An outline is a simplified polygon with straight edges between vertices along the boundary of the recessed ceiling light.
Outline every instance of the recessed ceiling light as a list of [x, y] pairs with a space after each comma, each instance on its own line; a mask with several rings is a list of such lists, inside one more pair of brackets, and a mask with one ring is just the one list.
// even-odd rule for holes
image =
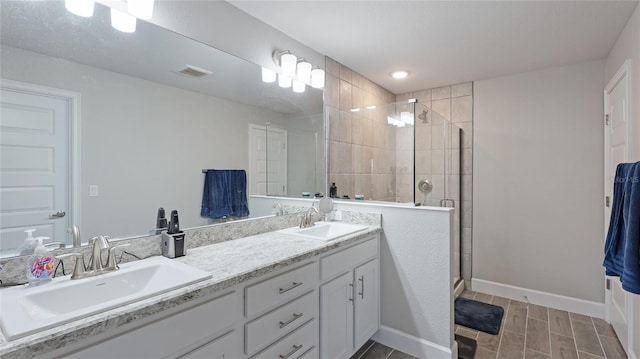
[[402, 79], [407, 77], [408, 76], [408, 72], [406, 71], [396, 71], [391, 74], [391, 76], [395, 79]]

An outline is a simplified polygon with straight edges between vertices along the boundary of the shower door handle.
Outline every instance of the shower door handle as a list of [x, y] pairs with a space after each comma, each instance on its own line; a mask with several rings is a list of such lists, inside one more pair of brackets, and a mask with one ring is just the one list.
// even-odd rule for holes
[[[449, 199], [445, 198], [440, 201], [440, 207], [451, 207], [451, 208], [455, 207], [455, 200], [451, 199]], [[446, 204], [450, 203], [451, 205], [449, 206]]]

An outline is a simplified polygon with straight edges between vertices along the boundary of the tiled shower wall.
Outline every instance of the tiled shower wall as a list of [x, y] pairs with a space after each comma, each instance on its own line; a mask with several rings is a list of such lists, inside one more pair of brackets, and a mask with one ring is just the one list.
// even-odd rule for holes
[[[461, 147], [461, 157], [458, 149], [451, 150], [451, 163], [452, 171], [444, 177], [440, 163], [443, 157], [441, 146], [436, 142], [442, 139], [442, 123], [434, 119], [428, 125], [416, 120], [415, 134], [416, 148], [416, 185], [420, 178], [425, 177], [432, 178], [434, 186], [433, 192], [427, 199], [427, 205], [439, 206], [440, 195], [454, 199], [456, 209], [461, 215], [456, 217], [454, 228], [457, 234], [460, 228], [458, 220], [462, 222], [461, 236], [462, 240], [461, 273], [467, 288], [470, 288], [472, 255], [472, 190], [473, 124], [473, 83], [464, 83], [456, 85], [448, 86], [397, 95], [397, 102], [405, 101], [411, 98], [416, 98], [421, 103], [439, 113], [453, 124], [452, 128], [459, 127], [462, 131], [462, 146], [457, 146], [456, 138], [452, 138], [450, 142], [452, 148]], [[446, 195], [442, 190], [445, 180], [452, 189], [461, 181], [460, 191], [451, 191]], [[421, 192], [416, 192], [416, 200], [420, 201]], [[461, 167], [458, 160], [462, 161]]]
[[[338, 196], [347, 195], [352, 198], [357, 194], [362, 194], [367, 199], [395, 201], [396, 197], [395, 172], [395, 150], [396, 144], [395, 127], [387, 125], [385, 104], [395, 102], [395, 95], [332, 59], [326, 56], [326, 82], [324, 91], [327, 121], [329, 127], [328, 162], [329, 175], [328, 180], [330, 186], [333, 181], [338, 188]], [[351, 109], [360, 109], [357, 113]], [[376, 109], [366, 109], [372, 106]]]

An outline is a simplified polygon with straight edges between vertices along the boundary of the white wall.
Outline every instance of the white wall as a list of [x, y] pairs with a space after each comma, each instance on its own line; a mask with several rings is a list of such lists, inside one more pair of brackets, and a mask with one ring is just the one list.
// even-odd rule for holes
[[[334, 209], [382, 214], [381, 271], [381, 324], [383, 328], [374, 336], [375, 340], [407, 353], [424, 358], [451, 358], [451, 348], [453, 344], [453, 242], [452, 232], [453, 220], [451, 209], [431, 207], [418, 207], [360, 201], [335, 201]], [[279, 202], [284, 205], [310, 207], [313, 200], [257, 196], [250, 196], [250, 210], [259, 215], [265, 215], [273, 212], [272, 203]]]
[[[82, 97], [81, 141], [82, 211], [81, 231], [84, 239], [103, 233], [114, 237], [148, 233], [154, 226], [157, 208], [162, 206], [168, 211], [178, 208], [183, 228], [206, 224], [209, 220], [199, 216], [204, 176], [200, 170], [204, 168], [248, 169], [248, 124], [258, 119], [284, 125], [281, 114], [225, 100], [34, 53], [2, 46], [2, 74], [4, 78], [79, 92]], [[99, 197], [88, 197], [89, 184], [99, 185]]]
[[473, 278], [600, 303], [604, 302], [602, 257], [603, 247], [603, 119], [604, 61], [598, 61], [536, 71], [474, 82], [474, 129]]
[[[640, 161], [640, 6], [637, 6], [632, 16], [629, 20], [616, 42], [606, 61], [605, 71], [606, 75], [605, 79], [607, 84], [626, 59], [631, 59], [632, 68], [631, 72], [632, 80], [631, 86], [632, 106], [631, 112], [632, 140], [633, 149], [631, 153], [630, 161]], [[633, 307], [634, 317], [632, 321], [632, 330], [636, 338], [640, 338], [640, 295], [627, 294], [633, 302]], [[632, 350], [636, 358], [640, 358], [640, 339], [635, 339]]]

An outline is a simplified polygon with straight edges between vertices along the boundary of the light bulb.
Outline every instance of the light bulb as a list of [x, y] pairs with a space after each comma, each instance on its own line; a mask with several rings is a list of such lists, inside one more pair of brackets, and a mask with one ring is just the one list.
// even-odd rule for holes
[[95, 2], [92, 0], [65, 0], [65, 8], [70, 12], [76, 15], [83, 17], [92, 17], [93, 15]]
[[275, 71], [262, 67], [262, 81], [266, 83], [272, 83], [276, 81], [276, 75], [277, 73]]
[[305, 87], [306, 87], [305, 83], [300, 81], [296, 79], [293, 79], [293, 92], [298, 93], [302, 93], [305, 91]]
[[408, 72], [406, 71], [397, 71], [392, 73], [392, 77], [395, 79], [402, 79], [407, 77], [408, 76]]
[[132, 15], [136, 17], [144, 20], [148, 20], [152, 18], [154, 4], [154, 0], [127, 0], [127, 6], [128, 12]]
[[283, 74], [289, 77], [295, 77], [296, 71], [297, 57], [294, 55], [290, 53], [286, 53], [282, 55], [281, 54], [280, 63]]
[[311, 86], [319, 89], [324, 87], [325, 79], [325, 74], [324, 70], [320, 69], [313, 69], [311, 72]]
[[278, 76], [278, 85], [283, 88], [288, 88], [292, 86], [292, 78], [290, 77], [279, 73]]
[[297, 77], [301, 82], [306, 83], [310, 83], [311, 81], [311, 73], [312, 67], [311, 63], [304, 61], [302, 61], [297, 63]]
[[111, 23], [114, 28], [120, 31], [128, 33], [133, 33], [136, 29], [136, 21], [137, 21], [135, 17], [119, 10], [111, 8]]

